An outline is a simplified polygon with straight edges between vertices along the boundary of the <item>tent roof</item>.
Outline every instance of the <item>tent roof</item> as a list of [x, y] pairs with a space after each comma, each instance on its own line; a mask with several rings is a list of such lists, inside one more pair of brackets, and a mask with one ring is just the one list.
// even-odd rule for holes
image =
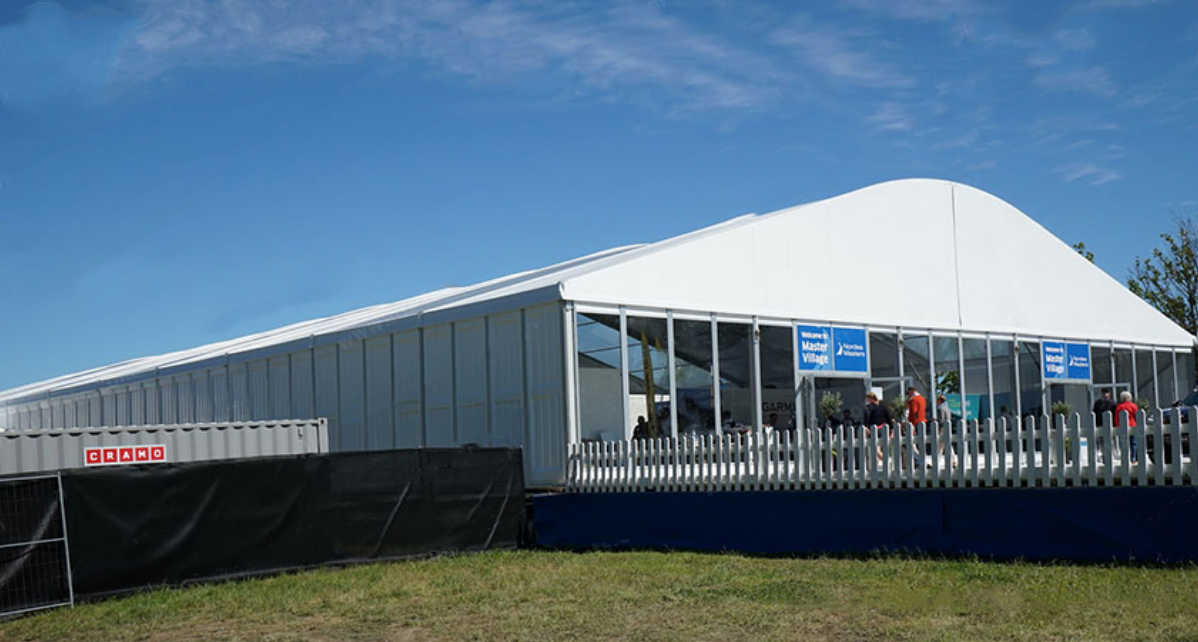
[[180, 371], [219, 359], [247, 359], [286, 345], [324, 343], [388, 332], [397, 327], [438, 321], [438, 314], [468, 308], [485, 311], [512, 303], [562, 299], [586, 303], [718, 312], [832, 322], [999, 333], [1190, 347], [1194, 338], [1010, 204], [979, 190], [939, 179], [907, 179], [875, 185], [837, 197], [762, 215], [748, 215], [652, 244], [616, 248], [538, 270], [527, 271], [466, 287], [446, 288], [398, 302], [374, 306], [188, 350], [131, 360], [1, 392], [0, 403], [156, 376], [162, 370]]
[[563, 298], [579, 302], [741, 314], [842, 323], [969, 331], [1184, 347], [1192, 346], [1195, 338], [1010, 204], [981, 190], [939, 179], [906, 179], [879, 184], [833, 198], [754, 217], [743, 217], [713, 234], [696, 234], [651, 244], [562, 280]]

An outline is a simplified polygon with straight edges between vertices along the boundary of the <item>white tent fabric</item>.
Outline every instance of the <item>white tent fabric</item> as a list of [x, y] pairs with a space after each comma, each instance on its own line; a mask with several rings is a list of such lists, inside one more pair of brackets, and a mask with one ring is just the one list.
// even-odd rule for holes
[[880, 184], [834, 198], [747, 219], [743, 224], [714, 233], [650, 245], [562, 282], [563, 299], [590, 303], [719, 312], [840, 323], [984, 332], [1181, 347], [1193, 346], [1194, 338], [1013, 206], [975, 188], [941, 180], [909, 179]]
[[616, 248], [538, 270], [515, 274], [465, 287], [447, 288], [394, 303], [383, 304], [197, 348], [123, 362], [0, 392], [0, 405], [67, 390], [102, 386], [107, 382], [225, 356], [245, 355], [294, 341], [380, 327], [388, 322], [486, 303], [500, 307], [510, 298], [539, 292], [546, 298], [588, 303], [748, 315], [827, 322], [998, 333], [1182, 347], [1194, 345], [1190, 335], [1014, 207], [980, 190], [941, 180], [911, 179], [879, 184], [841, 196], [764, 215], [744, 215], [707, 228], [651, 244]]

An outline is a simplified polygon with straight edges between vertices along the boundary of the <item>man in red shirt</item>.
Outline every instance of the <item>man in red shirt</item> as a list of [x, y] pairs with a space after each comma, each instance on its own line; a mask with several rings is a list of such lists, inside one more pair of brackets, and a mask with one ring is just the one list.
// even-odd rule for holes
[[906, 421], [914, 425], [926, 422], [926, 400], [914, 387], [910, 387], [906, 390], [907, 400], [907, 416]]

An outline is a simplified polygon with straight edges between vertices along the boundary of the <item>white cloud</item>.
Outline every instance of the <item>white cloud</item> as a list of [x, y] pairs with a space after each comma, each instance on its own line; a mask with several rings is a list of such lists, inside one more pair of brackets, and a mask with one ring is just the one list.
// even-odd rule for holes
[[791, 52], [805, 65], [831, 80], [873, 88], [888, 89], [913, 87], [916, 83], [915, 79], [902, 73], [889, 64], [872, 55], [856, 42], [877, 40], [873, 34], [838, 30], [825, 25], [818, 25], [800, 17], [785, 27], [775, 30], [769, 37], [770, 42]]
[[1063, 29], [1058, 31], [1053, 35], [1053, 39], [1065, 49], [1078, 51], [1088, 49], [1092, 47], [1096, 44], [1096, 39], [1091, 35], [1087, 29]]
[[948, 21], [986, 12], [986, 6], [974, 0], [839, 0], [842, 5], [869, 12], [884, 15], [888, 17], [909, 20], [929, 22]]
[[997, 166], [997, 162], [993, 160], [988, 160], [984, 161], [981, 161], [965, 165], [964, 169], [968, 171], [982, 171], [995, 169]]
[[1077, 162], [1058, 167], [1052, 172], [1060, 175], [1065, 182], [1083, 181], [1092, 186], [1100, 186], [1124, 178], [1123, 174], [1115, 170], [1098, 165], [1092, 162]]
[[1105, 69], [1098, 67], [1092, 67], [1084, 70], [1051, 73], [1045, 72], [1036, 75], [1033, 80], [1033, 84], [1044, 89], [1052, 91], [1086, 93], [1104, 97], [1110, 97], [1118, 94], [1118, 88]]
[[271, 63], [342, 64], [373, 58], [423, 61], [431, 67], [491, 83], [516, 75], [533, 72], [550, 81], [578, 86], [587, 91], [619, 94], [649, 89], [677, 105], [694, 108], [757, 109], [776, 103], [789, 78], [768, 59], [696, 29], [653, 8], [618, 4], [580, 13], [576, 5], [550, 3], [521, 5], [501, 1], [480, 4], [470, 0], [400, 0], [325, 2], [318, 0], [281, 0], [265, 3], [249, 0], [225, 0], [217, 4], [198, 0], [166, 0], [149, 4], [141, 26], [120, 48], [113, 75], [116, 82], [136, 83], [168, 73], [173, 67], [191, 65], [241, 65]]
[[915, 126], [915, 120], [902, 105], [895, 103], [883, 103], [874, 114], [868, 117], [867, 121], [881, 129], [889, 131], [909, 131]]
[[954, 138], [942, 141], [934, 146], [932, 150], [939, 150], [959, 148], [965, 148], [972, 147], [977, 141], [979, 136], [979, 132], [975, 130], [966, 133]]

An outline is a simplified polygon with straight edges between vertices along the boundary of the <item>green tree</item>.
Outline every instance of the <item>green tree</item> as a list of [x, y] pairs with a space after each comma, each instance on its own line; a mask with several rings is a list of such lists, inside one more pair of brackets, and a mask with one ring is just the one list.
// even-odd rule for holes
[[1198, 333], [1198, 225], [1194, 218], [1179, 218], [1175, 220], [1176, 229], [1171, 233], [1160, 234], [1165, 246], [1154, 249], [1150, 257], [1142, 259], [1137, 257], [1128, 279], [1129, 289], [1192, 334]]
[[1090, 262], [1094, 264], [1094, 254], [1088, 250], [1084, 242], [1079, 241], [1071, 246], [1071, 247]]

